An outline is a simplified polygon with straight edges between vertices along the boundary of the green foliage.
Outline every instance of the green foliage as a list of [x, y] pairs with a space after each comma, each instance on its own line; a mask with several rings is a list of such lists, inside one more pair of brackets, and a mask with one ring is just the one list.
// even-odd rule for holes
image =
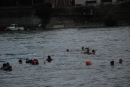
[[105, 17], [105, 25], [108, 26], [116, 26], [117, 24], [117, 20], [114, 12], [108, 12]]

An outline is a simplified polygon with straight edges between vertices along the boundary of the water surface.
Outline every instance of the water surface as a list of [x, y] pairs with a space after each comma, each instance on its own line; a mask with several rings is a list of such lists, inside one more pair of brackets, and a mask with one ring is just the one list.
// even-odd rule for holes
[[[47, 30], [39, 31], [41, 30], [33, 31], [18, 31], [0, 32], [0, 66], [6, 62], [10, 62], [10, 65], [12, 65], [13, 71], [9, 72], [10, 71], [4, 71], [0, 70], [0, 87], [129, 87], [130, 85], [130, 27], [117, 27], [115, 28], [81, 28], [63, 29]], [[90, 50], [95, 49], [97, 54], [93, 55], [82, 54], [83, 51], [81, 49], [82, 46], [86, 47], [86, 46], [90, 48]], [[37, 58], [39, 61], [39, 65], [31, 65], [25, 63], [26, 58]], [[50, 63], [43, 64], [48, 55], [51, 55], [54, 60]], [[85, 61], [88, 59], [90, 59], [92, 63], [90, 66], [86, 66]], [[113, 60], [115, 61], [115, 65], [111, 66], [109, 62]], [[123, 60], [123, 64], [119, 64], [118, 61], [121, 57]], [[19, 65], [18, 61], [22, 57], [23, 63]], [[66, 52], [66, 48], [70, 50], [70, 52]]]

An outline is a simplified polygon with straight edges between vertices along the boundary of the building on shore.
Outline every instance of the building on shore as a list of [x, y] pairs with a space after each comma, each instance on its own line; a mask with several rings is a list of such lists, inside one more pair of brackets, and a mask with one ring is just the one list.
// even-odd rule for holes
[[72, 6], [72, 1], [74, 2], [74, 0], [49, 0], [45, 0], [45, 2], [49, 2], [52, 3], [53, 7], [67, 7]]
[[63, 7], [78, 6], [95, 6], [103, 4], [118, 4], [122, 2], [128, 1], [130, 0], [0, 0], [0, 7], [6, 7], [15, 6], [13, 7], [18, 6], [31, 6], [38, 3], [46, 3], [47, 2], [52, 3], [53, 8], [58, 7]]
[[75, 0], [75, 6], [95, 6], [103, 4], [117, 4], [123, 2], [128, 1], [130, 0]]

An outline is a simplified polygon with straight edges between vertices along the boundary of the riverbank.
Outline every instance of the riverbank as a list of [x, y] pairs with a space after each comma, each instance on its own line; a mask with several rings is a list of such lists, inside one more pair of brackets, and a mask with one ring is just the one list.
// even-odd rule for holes
[[47, 29], [52, 28], [52, 29], [63, 28], [93, 28], [102, 27], [106, 27], [102, 24], [90, 24], [84, 23], [86, 24], [82, 24], [78, 23], [80, 24], [76, 24], [70, 23], [72, 24], [64, 24], [54, 25], [50, 27], [49, 26], [45, 28]]
[[[97, 23], [88, 23], [80, 24], [82, 23], [76, 24], [72, 23], [70, 24], [60, 24], [54, 25], [49, 27], [49, 26], [45, 28], [41, 27], [40, 26], [39, 30], [54, 29], [61, 29], [74, 28], [102, 28], [109, 27], [104, 25], [105, 24]], [[27, 30], [29, 29], [30, 30], [37, 30], [38, 29], [37, 26], [32, 26], [34, 25], [30, 26], [32, 25], [28, 26], [24, 26], [26, 31]], [[125, 23], [117, 26], [112, 26], [115, 27], [121, 27], [130, 26], [129, 24]], [[0, 26], [0, 31], [4, 31], [6, 27], [7, 26]]]
[[[91, 6], [81, 7], [76, 7], [58, 8], [49, 9], [43, 12], [40, 11], [43, 11], [43, 8], [40, 9], [31, 7], [27, 8], [20, 7], [10, 8], [4, 8], [0, 9], [0, 30], [3, 30], [8, 26], [13, 23], [17, 23], [20, 27], [21, 26], [25, 27], [25, 29], [36, 29], [38, 24], [42, 24], [42, 28], [40, 29], [47, 29], [54, 28], [52, 29], [59, 28], [84, 28], [97, 27], [116, 26], [129, 26], [130, 24], [130, 14], [129, 3], [128, 2], [123, 4], [117, 5], [103, 5], [95, 7]], [[47, 16], [41, 14], [43, 14], [47, 13], [45, 12], [49, 12]], [[37, 14], [38, 13], [40, 14]]]
[[[109, 27], [107, 26], [102, 22], [91, 22], [87, 21], [79, 23], [81, 22], [79, 22], [81, 18], [82, 19], [85, 17], [83, 16], [79, 16], [81, 17], [77, 17], [77, 21], [73, 20], [76, 18], [72, 17], [52, 17], [50, 21], [46, 26], [46, 29], [50, 29], [50, 28], [54, 29], [59, 28], [94, 28], [105, 27]], [[117, 23], [119, 24], [115, 26], [117, 27], [118, 26], [129, 26], [130, 24], [130, 23], [129, 23], [125, 21], [118, 21]]]

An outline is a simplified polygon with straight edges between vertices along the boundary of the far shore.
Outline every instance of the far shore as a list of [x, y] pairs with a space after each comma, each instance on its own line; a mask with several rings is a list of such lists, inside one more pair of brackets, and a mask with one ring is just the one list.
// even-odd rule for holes
[[46, 29], [50, 29], [51, 27], [51, 29], [64, 28], [99, 28], [112, 27], [117, 27], [130, 26], [130, 24], [126, 23], [121, 24], [116, 26], [105, 26], [104, 24], [100, 23], [90, 23], [88, 24], [64, 24], [66, 25], [62, 24], [58, 24], [54, 26], [54, 25], [50, 27], [46, 27]]
[[[89, 24], [65, 24], [67, 25], [60, 24], [54, 25], [50, 27], [45, 27], [47, 28], [40, 27], [39, 30], [50, 29], [61, 29], [74, 28], [99, 28], [112, 27], [119, 27], [130, 26], [130, 24], [124, 24], [126, 23], [122, 24], [121, 24], [117, 26], [106, 26], [103, 24], [96, 23], [93, 23]], [[38, 28], [32, 25], [32, 26], [29, 27], [25, 26], [25, 30], [29, 30], [27, 29], [30, 28], [30, 30], [37, 30]], [[7, 27], [3, 26], [0, 26], [0, 29], [1, 31], [5, 29]]]

